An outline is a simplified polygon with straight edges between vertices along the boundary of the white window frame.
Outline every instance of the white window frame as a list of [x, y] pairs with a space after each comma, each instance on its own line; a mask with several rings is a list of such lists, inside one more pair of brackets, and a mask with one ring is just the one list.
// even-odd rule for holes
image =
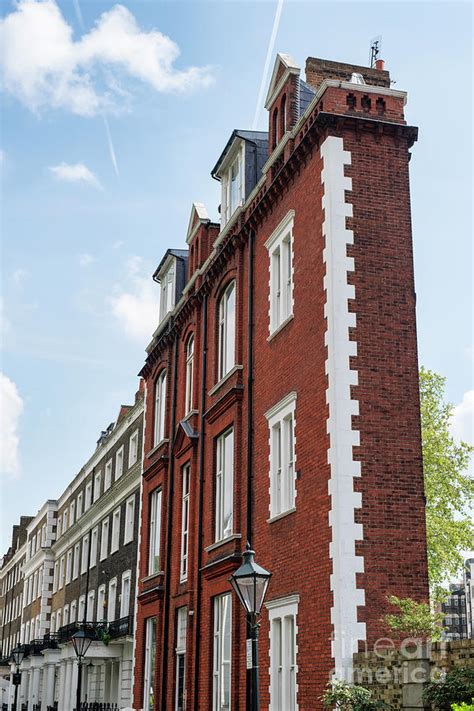
[[[121, 586], [120, 609], [120, 619], [124, 618], [129, 616], [130, 612], [131, 594], [131, 570], [126, 570], [122, 575]], [[125, 586], [128, 581], [128, 600], [125, 594]]]
[[160, 322], [164, 319], [169, 312], [172, 311], [175, 305], [176, 281], [176, 258], [170, 255], [168, 266], [160, 278]]
[[296, 392], [291, 392], [265, 414], [269, 428], [270, 469], [269, 473], [270, 481], [270, 499], [269, 508], [271, 520], [296, 509], [296, 455], [295, 418], [297, 397]]
[[[228, 166], [223, 174], [221, 178], [222, 184], [222, 205], [221, 212], [223, 219], [223, 226], [229, 221], [237, 208], [243, 204], [245, 193], [245, 142], [241, 140], [230, 154], [228, 160]], [[232, 172], [237, 164], [237, 197], [235, 201], [232, 200]]]
[[[236, 352], [236, 281], [232, 280], [226, 287], [219, 300], [217, 313], [218, 323], [218, 381], [222, 380], [232, 369], [235, 365]], [[229, 307], [232, 298], [233, 304], [233, 312]]]
[[109, 516], [102, 521], [101, 526], [101, 534], [100, 557], [100, 562], [106, 559], [108, 554], [109, 534], [110, 523], [109, 522]]
[[85, 491], [84, 512], [85, 512], [90, 508], [92, 501], [92, 483], [91, 481], [86, 484]]
[[124, 471], [124, 444], [117, 451], [115, 457], [115, 482], [123, 475]]
[[[59, 630], [62, 626], [62, 610], [60, 607], [56, 612], [56, 630], [59, 631]], [[32, 629], [33, 627], [33, 619], [32, 622]], [[33, 633], [33, 628], [32, 631]]]
[[67, 531], [68, 527], [68, 512], [66, 508], [63, 512], [62, 517], [62, 525], [63, 533], [65, 533]]
[[133, 495], [127, 499], [125, 505], [125, 518], [124, 537], [123, 544], [125, 545], [133, 541], [134, 533], [135, 511], [135, 505], [136, 507], [135, 499], [135, 495]]
[[156, 694], [155, 684], [156, 668], [156, 651], [157, 629], [157, 617], [148, 617], [145, 623], [145, 658], [144, 671], [143, 704], [143, 711], [153, 711], [155, 708]]
[[91, 543], [90, 552], [91, 550], [89, 568], [91, 569], [97, 564], [98, 544], [98, 526], [95, 526], [91, 533]]
[[59, 539], [62, 533], [61, 517], [59, 516], [57, 516], [56, 525], [56, 540], [60, 540]]
[[233, 534], [234, 490], [234, 428], [230, 427], [218, 437], [216, 442], [215, 465], [215, 541], [217, 542], [225, 539]]
[[73, 562], [73, 566], [72, 579], [75, 580], [77, 579], [79, 575], [80, 560], [80, 542], [77, 542], [74, 547]]
[[107, 620], [110, 622], [116, 620], [116, 607], [117, 585], [117, 578], [115, 577], [110, 580], [108, 590], [107, 613]]
[[58, 588], [59, 590], [63, 588], [64, 584], [65, 572], [65, 556], [63, 555], [60, 559], [59, 573], [59, 577]]
[[121, 507], [119, 507], [113, 511], [112, 516], [112, 523], [111, 544], [110, 553], [112, 554], [119, 550], [120, 544], [120, 535], [121, 513]]
[[106, 620], [105, 608], [104, 606], [106, 599], [106, 586], [107, 585], [103, 584], [99, 586], [97, 593], [97, 621], [101, 621]]
[[87, 572], [88, 559], [89, 549], [89, 534], [86, 534], [82, 539], [81, 563], [80, 571], [82, 575]]
[[70, 583], [72, 578], [72, 574], [73, 554], [73, 549], [69, 549], [67, 552], [66, 557], [66, 570], [65, 579], [66, 585]]
[[82, 515], [83, 511], [83, 494], [84, 493], [80, 492], [77, 497], [76, 510], [76, 514], [78, 520]]
[[[175, 679], [175, 711], [184, 711], [186, 702], [186, 657], [187, 635], [187, 626], [188, 610], [186, 606], [177, 608], [176, 623], [176, 645], [175, 650], [176, 656]], [[179, 692], [180, 684], [183, 690], [183, 694], [182, 703], [180, 703]]]
[[167, 371], [164, 368], [159, 374], [155, 382], [154, 393], [154, 447], [158, 446], [163, 441], [165, 437], [166, 402]]
[[150, 497], [149, 534], [149, 550], [148, 571], [149, 575], [160, 573], [161, 559], [161, 526], [162, 504], [162, 489], [158, 488], [151, 492]]
[[75, 502], [74, 500], [70, 502], [69, 509], [69, 527], [71, 527], [74, 523], [76, 519], [75, 516]]
[[193, 394], [194, 380], [194, 334], [191, 334], [188, 338], [186, 344], [186, 357], [185, 390], [185, 415], [188, 415], [193, 410], [194, 400]]
[[186, 582], [188, 575], [189, 536], [189, 517], [190, 495], [190, 478], [191, 466], [189, 462], [182, 467], [182, 495], [181, 518], [181, 543], [180, 566], [180, 582]]
[[69, 605], [65, 604], [63, 608], [63, 626], [65, 626], [69, 624]]
[[86, 601], [85, 594], [84, 594], [79, 597], [78, 608], [78, 622], [82, 623], [84, 619]]
[[265, 243], [269, 256], [269, 331], [270, 337], [284, 326], [293, 316], [294, 303], [293, 288], [294, 275], [293, 262], [294, 242], [293, 238], [294, 218], [295, 214], [294, 210], [290, 210], [272, 234]]
[[94, 486], [93, 503], [97, 502], [100, 497], [101, 493], [100, 491], [101, 487], [102, 474], [101, 471], [100, 471], [95, 474], [94, 479]]
[[111, 486], [112, 482], [112, 458], [111, 458], [106, 462], [104, 470], [104, 492], [108, 490]]
[[86, 620], [89, 621], [96, 621], [95, 604], [95, 590], [90, 590], [87, 595], [87, 599]]
[[292, 595], [285, 598], [269, 601], [265, 605], [268, 610], [269, 618], [269, 633], [270, 683], [269, 689], [270, 695], [269, 711], [298, 711], [297, 697], [298, 693], [298, 666], [297, 662], [298, 656], [297, 636], [298, 632], [297, 622], [299, 595]]
[[53, 587], [52, 592], [54, 593], [58, 590], [59, 580], [59, 561], [54, 562], [53, 577]]
[[138, 460], [139, 432], [137, 428], [130, 437], [129, 442], [129, 447], [128, 466], [129, 468], [133, 466]]
[[[213, 607], [214, 614], [213, 637], [213, 688], [212, 711], [230, 711], [231, 707], [232, 685], [232, 671], [231, 667], [232, 653], [232, 599], [231, 592], [215, 597]], [[223, 680], [228, 677], [227, 686], [229, 693], [228, 704], [223, 696], [226, 685]], [[226, 652], [226, 644], [225, 633], [227, 624], [229, 625], [228, 630], [229, 639], [228, 644], [228, 659]]]
[[70, 603], [70, 616], [69, 614], [70, 623], [76, 622], [77, 620], [77, 602], [78, 601], [74, 600]]

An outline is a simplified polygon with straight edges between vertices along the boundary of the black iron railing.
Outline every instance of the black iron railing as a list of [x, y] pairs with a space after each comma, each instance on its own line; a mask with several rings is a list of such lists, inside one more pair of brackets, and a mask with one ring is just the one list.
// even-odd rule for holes
[[89, 621], [84, 623], [74, 622], [68, 624], [59, 628], [56, 634], [58, 642], [61, 644], [65, 643], [71, 640], [72, 636], [81, 629], [84, 629], [90, 632], [93, 636], [97, 634], [98, 623]]
[[110, 622], [108, 625], [108, 633], [111, 639], [113, 639], [129, 635], [132, 633], [132, 619], [128, 616]]
[[102, 702], [89, 702], [87, 703], [81, 703], [80, 711], [118, 711], [119, 707], [116, 703]]

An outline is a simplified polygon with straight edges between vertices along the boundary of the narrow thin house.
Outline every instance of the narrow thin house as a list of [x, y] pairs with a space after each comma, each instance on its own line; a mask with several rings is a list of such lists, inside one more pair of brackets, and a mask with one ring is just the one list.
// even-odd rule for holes
[[260, 707], [276, 711], [316, 708], [333, 669], [340, 678], [349, 675], [354, 651], [380, 637], [389, 594], [426, 600], [428, 594], [408, 164], [418, 130], [405, 121], [406, 93], [393, 87], [381, 61], [372, 69], [308, 57], [305, 78], [291, 56], [278, 54], [267, 96], [268, 131], [233, 130], [211, 173], [222, 184], [220, 223], [211, 221], [203, 204], [193, 204], [186, 239], [188, 250], [167, 250], [154, 276], [161, 286], [161, 312], [141, 374], [146, 381], [143, 478], [133, 708], [149, 711], [227, 711], [246, 708], [245, 614], [231, 590], [228, 578], [239, 565], [247, 541], [253, 544], [258, 562], [273, 574], [260, 622]]

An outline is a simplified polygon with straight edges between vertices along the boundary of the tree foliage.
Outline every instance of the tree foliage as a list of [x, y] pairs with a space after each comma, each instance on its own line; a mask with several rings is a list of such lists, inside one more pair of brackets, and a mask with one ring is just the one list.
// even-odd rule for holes
[[423, 696], [424, 700], [432, 705], [433, 708], [442, 711], [451, 711], [452, 705], [464, 703], [472, 705], [474, 698], [474, 670], [469, 668], [455, 667], [447, 672], [443, 677], [428, 684]]
[[442, 613], [432, 612], [428, 603], [420, 603], [408, 598], [401, 599], [392, 595], [387, 598], [391, 605], [398, 608], [398, 613], [386, 614], [383, 619], [389, 629], [404, 637], [424, 638], [428, 637], [434, 640], [440, 639], [441, 633], [441, 624], [443, 617]]
[[472, 507], [473, 495], [473, 482], [467, 470], [474, 447], [462, 442], [458, 444], [453, 438], [450, 432], [450, 422], [454, 407], [444, 401], [445, 378], [432, 371], [422, 368], [420, 374], [421, 417], [426, 508], [429, 580], [432, 599], [437, 601], [442, 595], [447, 579], [459, 574], [463, 563], [461, 551], [472, 548], [474, 539], [474, 525], [468, 510]]

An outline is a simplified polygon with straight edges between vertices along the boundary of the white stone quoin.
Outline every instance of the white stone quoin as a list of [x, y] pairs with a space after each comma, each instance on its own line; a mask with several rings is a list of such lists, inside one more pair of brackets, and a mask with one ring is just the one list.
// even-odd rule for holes
[[361, 476], [360, 463], [353, 460], [353, 447], [359, 445], [359, 432], [352, 429], [352, 416], [359, 414], [358, 401], [351, 399], [350, 387], [358, 382], [358, 372], [350, 369], [349, 357], [357, 355], [357, 343], [349, 340], [349, 328], [356, 326], [356, 314], [348, 311], [348, 299], [355, 299], [355, 288], [347, 282], [348, 272], [354, 271], [354, 259], [347, 256], [347, 245], [353, 244], [353, 231], [346, 229], [346, 218], [352, 216], [352, 205], [345, 202], [345, 192], [352, 189], [352, 180], [344, 175], [344, 165], [351, 165], [351, 153], [344, 150], [342, 137], [328, 136], [320, 148], [323, 161], [322, 180], [324, 191], [322, 202], [324, 212], [323, 235], [325, 239], [323, 258], [326, 268], [324, 287], [326, 293], [325, 314], [327, 321], [325, 344], [327, 348], [326, 372], [328, 379], [326, 398], [329, 408], [327, 427], [329, 438], [328, 462], [330, 466], [329, 492], [331, 499], [329, 522], [331, 529], [330, 558], [332, 562], [330, 585], [333, 597], [331, 620], [333, 627], [332, 653], [336, 677], [349, 679], [353, 654], [358, 648], [358, 641], [366, 638], [365, 623], [357, 622], [357, 608], [365, 603], [364, 591], [356, 587], [356, 573], [364, 571], [364, 558], [355, 554], [355, 543], [363, 537], [362, 525], [354, 523], [355, 509], [362, 507], [361, 494], [354, 492], [354, 477]]

